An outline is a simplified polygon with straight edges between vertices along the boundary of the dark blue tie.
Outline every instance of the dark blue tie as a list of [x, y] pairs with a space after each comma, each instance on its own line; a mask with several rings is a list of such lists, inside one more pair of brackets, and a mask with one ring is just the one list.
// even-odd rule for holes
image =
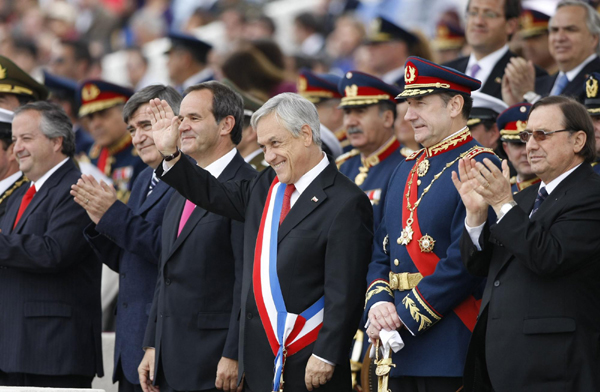
[[158, 184], [159, 180], [154, 172], [153, 173], [150, 184], [148, 189], [147, 196], [148, 197], [151, 193], [155, 186]]
[[538, 191], [538, 192], [530, 217], [531, 217], [536, 213], [543, 201], [547, 198], [548, 194], [545, 188], [546, 187], [541, 187]]

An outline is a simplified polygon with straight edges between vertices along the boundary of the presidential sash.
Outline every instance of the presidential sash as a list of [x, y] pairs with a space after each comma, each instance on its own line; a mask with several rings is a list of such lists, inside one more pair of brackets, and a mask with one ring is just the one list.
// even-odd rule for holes
[[283, 388], [283, 374], [286, 357], [294, 354], [314, 342], [322, 325], [324, 309], [324, 296], [299, 315], [287, 312], [277, 274], [277, 256], [279, 223], [285, 189], [287, 185], [280, 183], [276, 176], [269, 190], [263, 212], [257, 238], [253, 271], [253, 282], [255, 298], [261, 321], [266, 333], [270, 345], [275, 356], [273, 386], [273, 391], [280, 392]]

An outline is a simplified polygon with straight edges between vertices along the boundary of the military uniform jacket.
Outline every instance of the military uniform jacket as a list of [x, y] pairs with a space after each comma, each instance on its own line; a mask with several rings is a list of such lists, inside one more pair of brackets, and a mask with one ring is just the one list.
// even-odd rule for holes
[[96, 226], [92, 222], [84, 232], [85, 237], [103, 262], [119, 274], [119, 291], [117, 305], [116, 330], [113, 381], [117, 381], [117, 370], [121, 367], [124, 376], [130, 383], [139, 384], [137, 369], [144, 355], [142, 348], [144, 335], [152, 303], [157, 277], [157, 267], [161, 251], [161, 226], [165, 210], [174, 190], [162, 181], [158, 182], [150, 194], [146, 197], [154, 169], [148, 167], [136, 178], [128, 205], [116, 201], [106, 212]]
[[[365, 192], [369, 198], [373, 207], [374, 223], [374, 229], [378, 227], [382, 219], [386, 193], [390, 177], [398, 165], [404, 161], [404, 157], [400, 154], [400, 144], [394, 137], [376, 152], [369, 157], [365, 158], [356, 150], [348, 154], [354, 155], [343, 161], [344, 155], [339, 157], [341, 164], [339, 167], [340, 172], [356, 183]], [[363, 171], [366, 176], [362, 175]]]
[[[306, 364], [312, 353], [336, 364], [332, 379], [320, 387], [318, 391], [350, 392], [351, 380], [348, 353], [361, 316], [366, 272], [372, 245], [372, 208], [364, 192], [339, 172], [331, 162], [312, 182], [300, 196], [281, 225], [278, 233], [277, 272], [287, 310], [299, 315], [324, 294], [325, 298], [324, 320], [316, 341], [287, 359], [284, 374], [286, 392], [306, 392], [304, 377]], [[274, 357], [257, 309], [252, 282], [255, 246], [267, 194], [275, 176], [273, 168], [264, 169], [254, 180], [221, 183], [204, 170], [181, 159], [161, 178], [201, 207], [244, 222], [244, 268], [241, 295], [239, 373], [244, 375], [249, 388], [254, 391], [270, 391], [273, 376]]]
[[19, 187], [27, 183], [27, 178], [22, 174], [9, 188], [0, 195], [0, 220], [5, 213], [9, 200]]
[[[492, 151], [477, 144], [467, 129], [431, 148], [417, 151], [398, 167], [391, 178], [385, 203], [383, 220], [375, 235], [373, 260], [369, 266], [365, 312], [367, 316], [372, 305], [380, 301], [392, 302], [405, 326], [399, 331], [406, 346], [392, 357], [396, 367], [391, 370], [391, 377], [408, 376], [433, 376], [462, 377], [467, 348], [479, 309], [478, 302], [482, 289], [482, 279], [472, 276], [466, 271], [460, 256], [459, 242], [465, 219], [466, 211], [451, 179], [451, 171], [458, 171], [458, 157], [469, 156], [481, 162], [486, 157], [499, 164]], [[410, 214], [402, 205], [406, 197], [406, 185], [413, 166], [425, 157], [431, 163], [424, 176], [419, 177], [418, 195], [423, 197], [413, 217], [418, 224], [424, 240], [429, 235], [430, 241], [419, 242], [420, 238], [416, 232], [409, 244], [417, 249], [409, 254], [407, 246], [398, 244], [398, 240]], [[425, 277], [411, 290], [399, 291], [390, 289], [389, 272], [421, 273]], [[429, 191], [423, 196], [424, 189], [430, 185]], [[438, 179], [431, 183], [438, 174]], [[412, 228], [417, 229], [414, 222]]]
[[598, 237], [600, 230], [600, 178], [592, 170], [589, 164], [584, 162], [561, 182], [545, 200], [533, 216], [529, 218], [539, 186], [532, 186], [515, 195], [516, 205], [496, 224], [495, 218], [490, 217], [479, 239], [482, 251], [477, 251], [466, 230], [461, 240], [461, 254], [470, 273], [488, 277], [481, 305], [481, 314], [474, 332], [465, 369], [465, 391], [473, 391], [472, 382], [476, 365], [477, 352], [485, 348], [485, 356], [490, 380], [495, 391], [546, 392], [579, 392], [600, 390], [600, 353], [599, 349], [600, 313], [600, 244]]

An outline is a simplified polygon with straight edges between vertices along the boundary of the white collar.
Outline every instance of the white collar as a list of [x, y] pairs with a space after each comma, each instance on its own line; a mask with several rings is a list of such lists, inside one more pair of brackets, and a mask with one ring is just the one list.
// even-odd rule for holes
[[31, 185], [35, 185], [36, 189], [36, 192], [39, 192], [42, 187], [51, 175], [55, 172], [70, 159], [67, 157], [59, 163], [49, 170], [39, 179], [35, 182], [31, 181]]
[[393, 85], [396, 81], [397, 80], [404, 75], [404, 65], [401, 65], [403, 66], [394, 69], [388, 72], [381, 76], [381, 79], [388, 84], [389, 84]]
[[538, 189], [545, 187], [547, 193], [548, 193], [549, 196], [555, 188], [569, 175], [582, 164], [579, 164], [573, 168], [563, 173], [553, 180], [546, 184], [542, 181]]
[[292, 194], [290, 200], [290, 206], [293, 206], [296, 201], [300, 196], [323, 170], [329, 165], [329, 161], [325, 153], [323, 153], [323, 157], [319, 163], [302, 176], [299, 180], [294, 183], [296, 190]]
[[183, 82], [181, 86], [183, 90], [185, 90], [189, 87], [194, 85], [204, 80], [209, 78], [212, 74], [212, 69], [208, 66], [203, 69], [197, 73], [191, 76]]
[[247, 163], [251, 161], [251, 160], [262, 152], [262, 151], [260, 148], [252, 152], [247, 156], [244, 159]]
[[471, 53], [465, 72], [466, 74], [471, 75], [470, 71], [473, 65], [477, 64], [481, 67], [475, 78], [481, 81], [483, 87], [486, 82], [493, 69], [497, 63], [509, 50], [508, 44], [505, 44], [503, 47], [493, 52], [482, 58], [478, 61], [473, 53]]
[[2, 180], [0, 180], [0, 195], [1, 195], [8, 189], [19, 179], [22, 174], [22, 172], [21, 171], [17, 171], [17, 172]]
[[218, 178], [223, 171], [233, 159], [237, 153], [237, 149], [233, 148], [231, 151], [221, 157], [210, 164], [206, 167], [204, 169], [208, 171], [210, 174], [216, 178]]
[[560, 77], [560, 73], [565, 74], [566, 74], [567, 78], [570, 82], [576, 77], [587, 64], [594, 60], [594, 59], [598, 56], [594, 53], [587, 58], [581, 63], [577, 66], [571, 70], [565, 73], [561, 71], [559, 74]]

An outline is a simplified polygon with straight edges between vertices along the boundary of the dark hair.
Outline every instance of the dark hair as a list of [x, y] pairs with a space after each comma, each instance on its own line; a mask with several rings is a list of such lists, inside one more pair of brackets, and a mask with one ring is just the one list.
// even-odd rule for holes
[[61, 152], [68, 157], [73, 157], [75, 152], [75, 136], [73, 130], [73, 126], [65, 111], [59, 105], [45, 101], [37, 101], [24, 105], [16, 110], [14, 116], [16, 116], [26, 111], [37, 111], [41, 116], [39, 127], [43, 134], [50, 139], [54, 139], [62, 137], [62, 147]]
[[319, 33], [322, 31], [321, 26], [324, 24], [320, 20], [314, 13], [308, 12], [304, 12], [299, 14], [294, 18], [294, 22], [298, 24], [307, 30]]
[[129, 98], [123, 108], [123, 118], [125, 123], [128, 123], [130, 119], [139, 108], [150, 101], [152, 99], [157, 98], [161, 100], [165, 100], [169, 105], [175, 114], [178, 115], [182, 98], [181, 96], [173, 87], [161, 85], [151, 85], [142, 89]]
[[[517, 18], [520, 16], [522, 9], [521, 4], [521, 0], [503, 0], [505, 1], [504, 8], [504, 16], [506, 20], [508, 20], [513, 18]], [[467, 4], [467, 11], [469, 8], [470, 4], [470, 0], [469, 0]]]
[[256, 17], [251, 19], [249, 23], [255, 22], [253, 23], [261, 23], [267, 26], [268, 28], [271, 32], [273, 35], [276, 31], [276, 27], [275, 23], [272, 18], [266, 15], [262, 14]]
[[532, 106], [529, 117], [534, 110], [540, 107], [554, 105], [559, 107], [563, 115], [564, 120], [561, 128], [569, 130], [570, 135], [581, 130], [586, 134], [586, 143], [582, 149], [578, 154], [587, 162], [593, 162], [596, 158], [596, 148], [593, 122], [585, 106], [573, 99], [565, 96], [549, 96], [539, 100]]
[[34, 102], [35, 100], [34, 96], [21, 94], [16, 94], [17, 99], [19, 103], [19, 106], [23, 106], [31, 102]]
[[465, 120], [468, 120], [472, 109], [473, 101], [472, 97], [468, 94], [462, 93], [457, 93], [443, 92], [438, 94], [447, 106], [450, 99], [457, 95], [463, 96], [464, 103], [462, 109], [462, 115]]
[[38, 49], [34, 41], [23, 37], [13, 37], [13, 46], [17, 49], [29, 53], [33, 58], [37, 60], [38, 56]]
[[91, 65], [92, 61], [93, 60], [89, 50], [88, 43], [85, 41], [81, 40], [65, 39], [61, 39], [61, 44], [65, 46], [71, 47], [73, 50], [74, 57], [76, 61], [87, 61], [88, 65]]
[[236, 146], [241, 141], [244, 115], [243, 106], [243, 99], [239, 94], [229, 87], [217, 81], [208, 81], [190, 87], [185, 90], [184, 96], [194, 91], [207, 90], [211, 91], [213, 95], [212, 110], [213, 115], [217, 123], [228, 116], [233, 116], [235, 123], [230, 134], [231, 140]]
[[0, 123], [0, 143], [2, 144], [2, 148], [5, 152], [12, 143], [12, 139], [11, 124], [7, 123]]
[[397, 114], [397, 104], [392, 102], [388, 100], [383, 100], [378, 102], [379, 112], [380, 115], [389, 110], [392, 111], [394, 121], [396, 120]]

